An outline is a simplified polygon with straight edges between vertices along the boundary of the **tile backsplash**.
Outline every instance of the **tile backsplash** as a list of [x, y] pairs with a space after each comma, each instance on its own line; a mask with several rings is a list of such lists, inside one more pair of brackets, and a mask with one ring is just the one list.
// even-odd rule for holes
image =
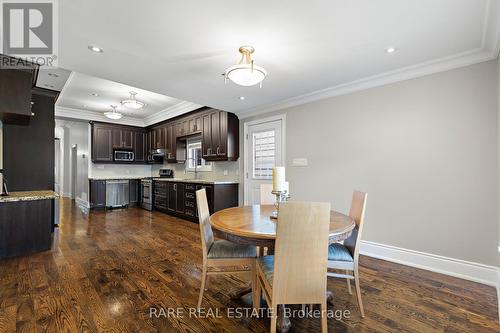
[[[217, 180], [222, 181], [224, 180], [239, 181], [239, 162], [212, 162], [212, 171], [208, 171], [198, 172], [198, 179], [207, 180]], [[166, 163], [162, 165], [153, 165], [151, 168], [151, 172], [153, 177], [159, 175], [159, 169], [163, 168], [174, 169], [174, 177], [177, 178], [194, 179], [195, 175], [194, 172], [189, 171], [185, 172], [185, 163]]]

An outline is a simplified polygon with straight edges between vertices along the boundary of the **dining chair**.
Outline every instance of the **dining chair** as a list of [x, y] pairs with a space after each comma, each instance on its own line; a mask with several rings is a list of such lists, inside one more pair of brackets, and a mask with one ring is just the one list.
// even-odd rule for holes
[[[255, 246], [238, 244], [225, 240], [214, 240], [213, 232], [210, 223], [210, 217], [205, 188], [196, 191], [196, 195], [203, 256], [203, 266], [201, 280], [201, 286], [198, 303], [198, 308], [201, 307], [202, 300], [207, 281], [207, 275], [243, 273], [251, 273], [252, 279], [252, 291], [256, 290], [256, 275], [255, 268], [257, 252]], [[209, 271], [209, 268], [223, 269], [229, 267], [233, 268], [232, 270], [216, 271]], [[255, 292], [253, 292], [253, 305], [255, 308], [258, 301]], [[234, 269], [235, 266], [242, 269]]]
[[263, 205], [271, 205], [275, 204], [276, 198], [276, 196], [271, 193], [273, 189], [273, 185], [271, 184], [264, 183], [260, 185], [260, 204]]
[[346, 239], [343, 244], [337, 243], [331, 244], [328, 249], [328, 269], [341, 270], [345, 271], [345, 275], [328, 271], [327, 276], [347, 279], [348, 291], [352, 295], [350, 280], [354, 280], [357, 295], [357, 299], [361, 315], [364, 319], [365, 316], [361, 296], [359, 280], [359, 256], [360, 244], [363, 226], [367, 197], [367, 193], [356, 191], [354, 190], [349, 216], [354, 219], [356, 225], [349, 238]]
[[280, 209], [276, 226], [275, 254], [257, 258], [257, 286], [256, 293], [259, 297], [262, 293], [271, 310], [271, 332], [276, 332], [277, 317], [276, 319], [278, 305], [287, 304], [321, 304], [321, 322], [322, 332], [327, 332], [326, 299], [325, 295], [327, 284], [327, 257], [330, 217], [330, 203], [320, 203], [288, 202], [280, 205]]

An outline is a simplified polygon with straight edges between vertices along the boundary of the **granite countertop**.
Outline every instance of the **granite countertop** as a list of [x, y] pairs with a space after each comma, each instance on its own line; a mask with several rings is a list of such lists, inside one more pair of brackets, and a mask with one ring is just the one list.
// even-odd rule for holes
[[92, 180], [138, 180], [146, 178], [150, 178], [149, 177], [143, 176], [99, 176], [97, 177], [90, 177], [87, 179]]
[[222, 181], [204, 180], [187, 179], [173, 178], [164, 178], [154, 177], [153, 180], [163, 181], [172, 182], [180, 182], [191, 183], [208, 184], [212, 185], [233, 184], [239, 184], [239, 182], [237, 181], [229, 181], [231, 180], [226, 181]]
[[44, 191], [29, 191], [9, 192], [9, 196], [0, 196], [0, 203], [7, 202], [31, 201], [39, 200], [54, 199], [60, 196], [54, 192], [50, 190]]

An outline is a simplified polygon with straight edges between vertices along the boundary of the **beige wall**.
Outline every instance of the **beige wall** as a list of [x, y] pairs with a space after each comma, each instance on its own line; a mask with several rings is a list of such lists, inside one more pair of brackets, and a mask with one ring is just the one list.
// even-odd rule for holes
[[[353, 189], [369, 192], [364, 240], [491, 265], [496, 265], [497, 231], [497, 185], [498, 179], [497, 156], [497, 61], [484, 63], [294, 107], [271, 114], [286, 113], [286, 155], [287, 177], [290, 182], [290, 190], [294, 200], [330, 201], [335, 209], [347, 213]], [[309, 167], [291, 167], [291, 159], [305, 157], [309, 162]], [[242, 120], [241, 127], [244, 121], [270, 116], [267, 114]]]

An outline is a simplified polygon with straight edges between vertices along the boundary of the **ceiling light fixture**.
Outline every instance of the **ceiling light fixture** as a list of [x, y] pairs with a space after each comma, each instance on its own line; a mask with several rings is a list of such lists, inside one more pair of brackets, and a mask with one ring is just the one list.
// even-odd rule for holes
[[246, 99], [245, 98], [244, 96], [240, 96], [239, 99], [240, 100], [242, 101]]
[[254, 65], [254, 62], [251, 58], [251, 54], [256, 50], [251, 46], [242, 46], [238, 49], [241, 54], [241, 59], [239, 64], [229, 67], [224, 74], [225, 84], [228, 78], [232, 81], [238, 85], [245, 86], [252, 86], [258, 84], [262, 87], [262, 81], [267, 77], [267, 71], [263, 68], [259, 66]]
[[89, 45], [88, 48], [90, 50], [96, 53], [103, 53], [103, 49], [97, 46], [93, 45]]
[[398, 50], [394, 47], [390, 47], [386, 49], [386, 53], [390, 54], [395, 52]]
[[137, 93], [132, 91], [131, 93], [130, 91], [130, 98], [122, 101], [121, 102], [122, 105], [128, 108], [137, 110], [138, 109], [143, 108], [145, 105], [146, 104], [142, 102], [137, 100], [135, 96], [137, 95]]
[[114, 110], [112, 111], [104, 112], [104, 114], [107, 118], [115, 120], [121, 119], [123, 115], [120, 113], [116, 111], [117, 106], [113, 105], [110, 105], [110, 107]]

